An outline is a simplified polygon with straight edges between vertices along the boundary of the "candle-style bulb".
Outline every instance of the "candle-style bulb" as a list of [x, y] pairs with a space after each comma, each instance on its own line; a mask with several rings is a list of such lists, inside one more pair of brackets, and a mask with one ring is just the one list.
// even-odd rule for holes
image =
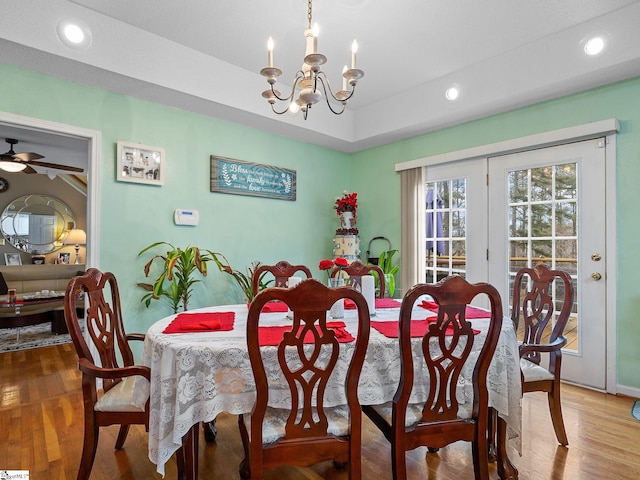
[[351, 68], [354, 69], [356, 68], [356, 54], [358, 50], [358, 45], [356, 40], [354, 40], [351, 47], [352, 55], [352, 62]]
[[271, 36], [268, 39], [267, 45], [268, 51], [268, 65], [269, 67], [273, 67], [273, 56], [274, 42]]
[[312, 28], [313, 42], [313, 53], [317, 53], [317, 46], [319, 31], [319, 27], [317, 23], [314, 23]]

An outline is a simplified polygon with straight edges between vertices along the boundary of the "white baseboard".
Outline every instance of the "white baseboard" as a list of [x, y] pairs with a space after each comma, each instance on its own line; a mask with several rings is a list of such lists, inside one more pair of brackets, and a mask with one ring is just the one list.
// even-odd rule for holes
[[640, 388], [625, 386], [621, 385], [617, 385], [617, 393], [620, 394], [636, 398], [640, 398]]

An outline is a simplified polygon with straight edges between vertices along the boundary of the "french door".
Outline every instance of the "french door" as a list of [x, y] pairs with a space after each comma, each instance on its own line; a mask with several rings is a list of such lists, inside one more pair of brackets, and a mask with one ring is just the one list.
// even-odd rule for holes
[[[427, 258], [425, 281], [433, 281], [451, 273], [460, 273], [471, 281], [489, 281], [499, 290], [503, 301], [505, 314], [509, 314], [512, 281], [518, 268], [543, 262], [554, 268], [563, 269], [572, 276], [574, 288], [574, 306], [567, 334], [570, 340], [564, 351], [562, 372], [564, 380], [600, 389], [606, 388], [606, 315], [605, 200], [605, 158], [604, 139], [581, 142], [496, 157], [461, 161], [437, 166], [427, 166], [425, 172], [426, 190], [425, 209]], [[560, 301], [563, 292], [557, 291], [556, 300]]]

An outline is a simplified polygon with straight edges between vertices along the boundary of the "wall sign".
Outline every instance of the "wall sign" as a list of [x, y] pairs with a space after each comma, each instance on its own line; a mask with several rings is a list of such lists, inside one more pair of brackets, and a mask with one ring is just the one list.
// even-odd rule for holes
[[296, 171], [272, 166], [237, 160], [211, 155], [211, 183], [210, 190], [214, 192], [271, 198], [294, 201], [296, 200]]

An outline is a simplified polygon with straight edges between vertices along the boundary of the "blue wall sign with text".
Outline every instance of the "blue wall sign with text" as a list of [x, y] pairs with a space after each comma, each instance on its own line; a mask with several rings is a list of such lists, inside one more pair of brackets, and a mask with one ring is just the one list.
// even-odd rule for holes
[[294, 201], [296, 200], [296, 171], [255, 163], [211, 155], [211, 182], [210, 191], [215, 192], [263, 197]]

